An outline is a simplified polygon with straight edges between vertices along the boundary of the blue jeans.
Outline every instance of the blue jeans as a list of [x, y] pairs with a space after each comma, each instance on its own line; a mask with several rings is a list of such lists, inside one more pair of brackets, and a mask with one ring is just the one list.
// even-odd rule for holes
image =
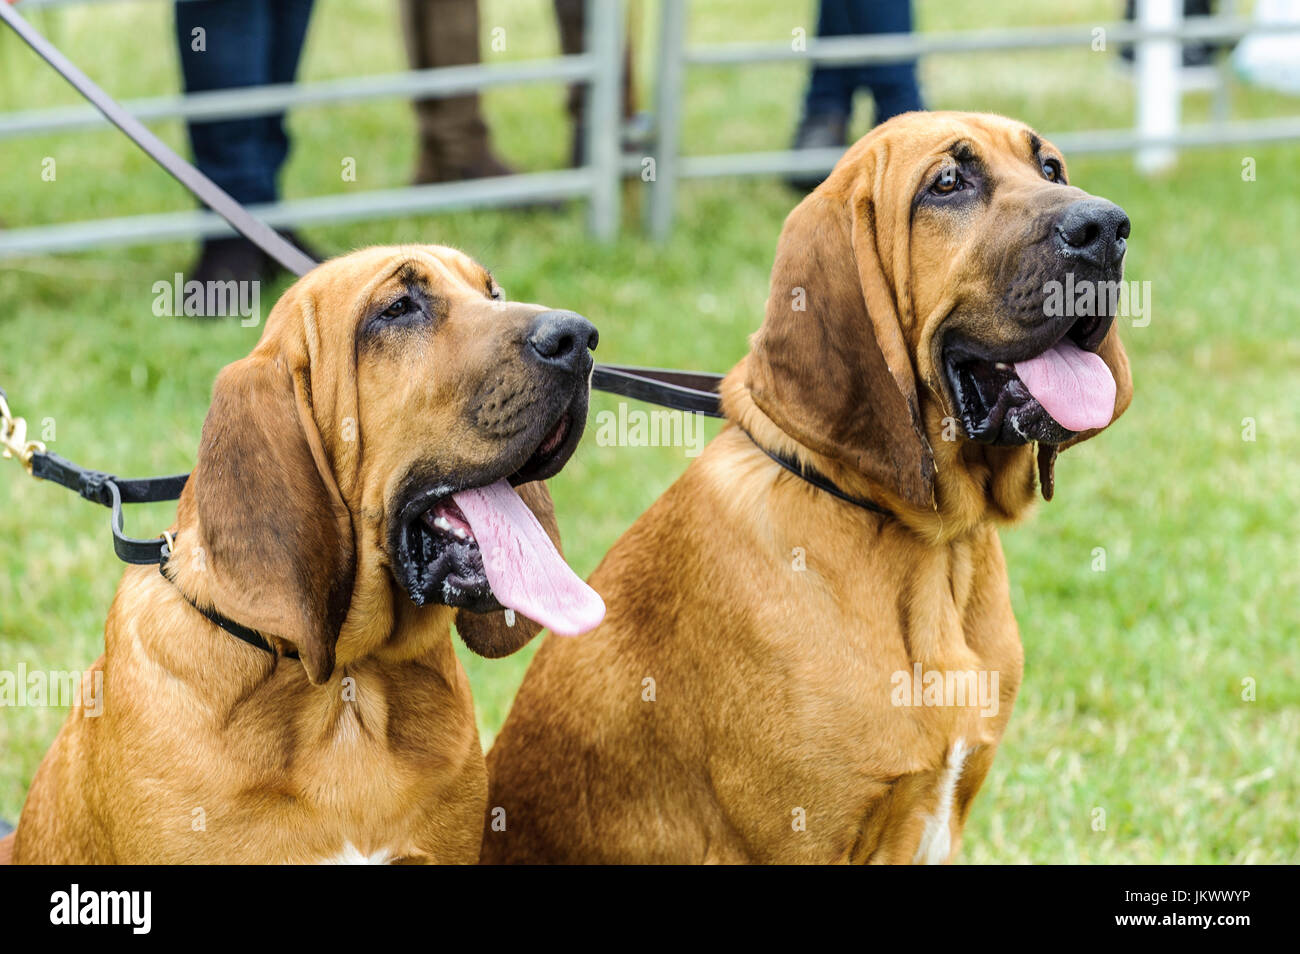
[[[175, 4], [175, 24], [185, 91], [192, 92], [285, 83], [294, 81], [313, 0], [192, 0]], [[277, 177], [290, 149], [282, 112], [230, 120], [192, 122], [187, 126], [197, 167], [238, 201], [251, 204], [274, 201], [278, 196]], [[199, 42], [192, 31], [202, 28], [204, 50], [193, 49]]]
[[[898, 114], [923, 108], [915, 74], [916, 61], [857, 67], [818, 67], [813, 70], [805, 101], [804, 116], [851, 115], [853, 95], [862, 87], [870, 88], [876, 108], [876, 122], [880, 123]], [[910, 33], [912, 29], [910, 0], [821, 0], [817, 35], [824, 37], [865, 34]]]

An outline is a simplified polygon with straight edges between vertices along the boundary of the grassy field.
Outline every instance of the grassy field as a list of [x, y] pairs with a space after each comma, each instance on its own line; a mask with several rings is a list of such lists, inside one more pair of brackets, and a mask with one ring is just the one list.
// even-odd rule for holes
[[[1127, 277], [1151, 282], [1151, 323], [1125, 331], [1136, 383], [1136, 402], [1114, 431], [1062, 457], [1056, 500], [1003, 538], [1026, 652], [1025, 682], [1006, 739], [966, 831], [963, 859], [972, 862], [1300, 862], [1300, 650], [1300, 572], [1296, 562], [1300, 482], [1300, 322], [1293, 283], [1300, 225], [1297, 147], [1250, 147], [1190, 152], [1163, 178], [1140, 179], [1124, 157], [1073, 161], [1072, 181], [1125, 206], [1133, 222]], [[724, 370], [740, 357], [761, 317], [775, 238], [795, 196], [774, 180], [686, 184], [671, 240], [655, 245], [630, 227], [610, 246], [588, 239], [580, 204], [557, 212], [479, 212], [310, 229], [309, 238], [331, 252], [392, 240], [456, 244], [493, 268], [512, 297], [579, 309], [600, 326], [603, 361]], [[195, 246], [179, 244], [0, 262], [0, 380], [17, 412], [56, 428], [51, 451], [127, 475], [181, 471], [191, 466], [215, 373], [251, 348], [259, 330], [153, 317], [151, 284], [189, 267]], [[103, 621], [120, 573], [109, 544], [106, 512], [0, 462], [0, 669], [83, 669], [101, 652]], [[115, 132], [101, 132], [0, 141], [0, 219], [9, 227], [188, 207], [185, 194]], [[1111, 55], [1080, 51], [935, 59], [921, 71], [929, 106], [1007, 112], [1050, 132], [1129, 125], [1133, 90]], [[295, 147], [284, 183], [289, 197], [401, 185], [414, 163], [413, 121], [404, 102], [305, 109], [291, 116]], [[554, 487], [570, 562], [583, 574], [687, 463], [681, 449], [597, 447], [593, 430]], [[125, 3], [40, 13], [34, 20], [114, 95], [162, 95], [178, 86], [167, 4]], [[692, 154], [784, 146], [796, 120], [804, 72], [793, 66], [691, 72], [684, 142]], [[307, 43], [304, 77], [316, 79], [396, 70], [403, 61], [391, 0], [322, 0]], [[485, 101], [501, 152], [526, 170], [559, 167], [568, 138], [557, 87], [491, 92]], [[796, 26], [814, 32], [811, 5], [705, 0], [692, 4], [691, 41], [785, 40]], [[61, 709], [13, 708], [0, 712], [0, 816], [15, 819], [34, 770], [65, 714]], [[0, 111], [72, 103], [76, 98], [11, 36], [0, 36]], [[548, 2], [484, 2], [483, 28], [506, 27], [508, 59], [548, 54], [557, 46]], [[466, 659], [486, 745], [503, 720], [532, 649], [502, 661]], [[965, 5], [919, 0], [922, 30], [1023, 24], [1012, 0]], [[1034, 9], [1035, 22], [1105, 22], [1120, 5], [1092, 2]], [[1238, 116], [1297, 112], [1296, 101], [1239, 88], [1233, 95]], [[127, 531], [149, 536], [172, 520], [165, 503], [131, 512]], [[640, 4], [638, 44], [651, 48], [654, 4]], [[179, 124], [159, 124], [158, 133], [178, 148], [186, 142]], [[636, 225], [640, 182], [628, 185], [626, 219]], [[342, 157], [356, 158], [357, 183], [339, 180]], [[41, 181], [44, 157], [57, 157], [57, 181]], [[1189, 97], [1187, 116], [1207, 116], [1207, 99]], [[1256, 160], [1256, 181], [1242, 181], [1242, 159]], [[870, 101], [863, 101], [856, 126], [870, 127]], [[1106, 570], [1094, 570], [1096, 547], [1105, 548]], [[597, 395], [593, 411], [616, 406]]]

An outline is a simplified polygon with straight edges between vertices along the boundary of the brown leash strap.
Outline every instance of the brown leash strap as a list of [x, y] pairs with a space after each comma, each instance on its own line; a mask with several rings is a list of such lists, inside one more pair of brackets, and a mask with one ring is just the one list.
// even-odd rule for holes
[[318, 264], [264, 223], [250, 214], [244, 207], [195, 167], [175, 153], [118, 103], [95, 84], [7, 3], [0, 2], [0, 16], [32, 49], [130, 139], [202, 202], [225, 219], [234, 229], [294, 274], [302, 275]]

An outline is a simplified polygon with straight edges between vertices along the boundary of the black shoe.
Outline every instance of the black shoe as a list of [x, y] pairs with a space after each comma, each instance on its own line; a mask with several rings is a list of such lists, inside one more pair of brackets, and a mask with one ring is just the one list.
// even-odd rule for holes
[[186, 278], [200, 283], [233, 281], [253, 281], [262, 278], [264, 256], [260, 249], [242, 237], [207, 239], [202, 244], [200, 256]]
[[[204, 290], [233, 282], [243, 286], [257, 285], [271, 278], [270, 260], [259, 248], [241, 236], [204, 240], [199, 258], [187, 276], [187, 283], [198, 283]], [[189, 311], [192, 306], [187, 302], [186, 316], [200, 318], [214, 318], [229, 317], [229, 312], [224, 310], [210, 314], [203, 310]], [[197, 303], [201, 310], [207, 302], [228, 301], [228, 291], [218, 299], [205, 294]], [[242, 296], [249, 293], [245, 290], [236, 292]]]
[[[216, 283], [236, 282], [241, 283], [261, 282], [267, 278], [267, 258], [257, 247], [242, 237], [207, 239], [202, 244], [199, 258], [186, 277], [187, 282], [196, 282], [205, 288], [210, 288]], [[187, 312], [190, 317], [210, 318], [225, 317], [223, 315]]]
[[[1181, 55], [1182, 66], [1186, 69], [1194, 69], [1202, 67], [1212, 67], [1216, 65], [1216, 57], [1222, 51], [1230, 51], [1235, 48], [1235, 43], [1223, 42], [1218, 43], [1202, 42], [1190, 42], [1182, 44]], [[1124, 44], [1120, 49], [1121, 64], [1128, 67], [1134, 67], [1136, 59], [1136, 51], [1132, 44]]]
[[[804, 117], [797, 130], [792, 147], [795, 150], [837, 148], [844, 149], [847, 145], [847, 134], [848, 116], [840, 114], [821, 114]], [[786, 179], [787, 184], [796, 191], [811, 192], [826, 178], [821, 174], [798, 173], [790, 176]]]
[[[317, 263], [324, 261], [328, 257], [303, 239], [294, 229], [277, 229], [277, 233], [283, 238]], [[275, 278], [284, 270], [276, 261], [269, 256], [265, 256], [265, 275], [268, 280]]]
[[[644, 157], [650, 154], [654, 138], [653, 134], [654, 120], [653, 116], [646, 112], [638, 112], [623, 119], [619, 140], [619, 145], [622, 157]], [[585, 117], [580, 117], [572, 123], [569, 168], [580, 168], [587, 164], [587, 127]]]
[[[248, 240], [241, 237], [204, 240], [199, 258], [186, 279], [207, 286], [212, 282], [271, 282], [286, 271], [280, 264]], [[314, 261], [322, 261], [325, 257], [292, 230], [277, 230], [280, 235]], [[222, 317], [217, 315], [195, 315], [195, 317]]]

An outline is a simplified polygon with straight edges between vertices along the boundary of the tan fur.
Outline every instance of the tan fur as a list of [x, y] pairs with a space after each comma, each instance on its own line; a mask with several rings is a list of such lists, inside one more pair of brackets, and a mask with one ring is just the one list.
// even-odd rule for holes
[[[156, 567], [132, 567], [124, 574], [105, 627], [103, 715], [92, 717], [74, 708], [35, 776], [15, 835], [14, 858], [19, 863], [310, 863], [337, 857], [347, 847], [391, 860], [473, 863], [477, 858], [487, 778], [468, 683], [449, 638], [456, 611], [443, 605], [417, 609], [393, 581], [383, 543], [396, 483], [414, 462], [436, 462], [443, 470], [490, 465], [506, 442], [469, 425], [464, 410], [478, 381], [499, 379], [503, 394], [534, 386], [529, 365], [518, 357], [525, 330], [541, 306], [492, 302], [487, 272], [461, 253], [435, 245], [368, 249], [321, 265], [280, 299], [254, 352], [219, 375], [194, 471], [177, 508], [176, 551], [163, 578]], [[401, 339], [401, 346], [367, 344], [357, 329], [396, 288], [403, 270], [423, 281], [447, 308], [432, 330]], [[524, 620], [507, 630], [498, 613], [479, 616], [462, 611], [458, 625], [467, 643], [494, 656], [519, 648], [538, 628]], [[185, 597], [273, 637], [281, 651], [298, 650], [302, 661], [271, 655], [230, 636], [199, 614]], [[558, 544], [553, 512], [544, 483], [519, 488]]]
[[[1036, 496], [1034, 446], [996, 447], [943, 438], [944, 418], [954, 413], [938, 362], [936, 330], [957, 324], [992, 344], [1008, 332], [998, 310], [1003, 290], [991, 262], [1022, 239], [1031, 212], [1085, 195], [1075, 188], [1047, 182], [1032, 160], [1025, 127], [996, 116], [913, 113], [882, 126], [851, 149], [825, 183], [789, 216], [778, 248], [765, 323], [722, 389], [729, 425], [616, 544], [590, 580], [609, 608], [601, 628], [578, 639], [547, 638], [534, 660], [489, 758], [490, 810], [505, 809], [505, 830], [484, 829], [484, 862], [911, 862], [916, 856], [956, 741], [971, 749], [955, 782], [946, 844], [955, 852], [971, 801], [989, 770], [1021, 680], [1022, 652], [996, 525], [1022, 517]], [[997, 204], [954, 219], [912, 205], [913, 197], [956, 137], [972, 142], [998, 180]], [[990, 718], [974, 706], [902, 707], [891, 702], [892, 673], [925, 670], [985, 670], [999, 674], [999, 708]], [[897, 514], [886, 518], [840, 501], [780, 468], [755, 444], [789, 455]], [[1127, 364], [1113, 328], [1101, 352], [1119, 383], [1118, 416], [1131, 398]], [[790, 307], [799, 290], [807, 296], [806, 313]]]

